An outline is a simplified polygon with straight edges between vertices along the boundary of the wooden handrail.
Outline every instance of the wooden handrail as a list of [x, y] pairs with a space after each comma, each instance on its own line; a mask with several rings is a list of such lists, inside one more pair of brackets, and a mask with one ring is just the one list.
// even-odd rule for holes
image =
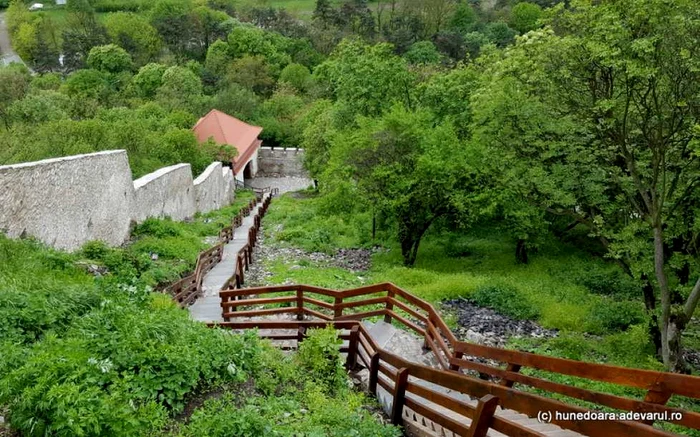
[[[335, 325], [342, 323], [356, 323], [365, 318], [382, 316], [390, 322], [397, 322], [424, 338], [426, 346], [431, 349], [443, 370], [434, 369], [412, 363], [379, 348], [359, 323], [358, 356], [352, 359], [366, 363], [376, 353], [380, 361], [385, 362], [397, 369], [406, 367], [412, 377], [419, 377], [450, 389], [460, 391], [467, 386], [467, 394], [478, 397], [490, 394], [501, 399], [501, 405], [531, 416], [538, 412], [519, 395], [536, 396], [512, 386], [517, 384], [534, 388], [546, 393], [565, 396], [621, 411], [666, 414], [669, 422], [694, 429], [700, 429], [700, 413], [666, 406], [666, 402], [674, 395], [700, 399], [700, 377], [582, 362], [480, 345], [458, 341], [438, 312], [431, 304], [389, 283], [384, 283], [340, 291], [305, 285], [285, 285], [221, 291], [221, 307], [227, 321], [240, 315], [248, 317], [279, 312], [297, 314], [298, 322], [225, 323], [220, 326], [235, 329], [247, 329], [253, 327], [281, 329], [286, 326], [310, 326], [302, 319], [310, 317], [326, 320]], [[603, 382], [648, 391], [643, 400], [586, 389], [548, 380], [538, 374], [534, 375], [519, 373], [523, 368]], [[640, 422], [611, 425], [617, 432], [604, 434], [595, 422], [575, 423], [564, 421], [559, 426], [591, 435], [671, 435]], [[581, 407], [544, 397], [529, 398], [533, 405], [555, 411], [582, 412]], [[252, 305], [261, 306], [282, 304], [291, 306], [274, 309], [257, 308], [243, 312], [231, 310]], [[494, 426], [511, 431], [515, 425], [494, 419]], [[436, 371], [467, 379], [453, 379], [442, 376], [437, 381], [432, 379]], [[487, 381], [473, 378], [463, 373], [462, 369], [476, 372]], [[501, 362], [504, 368], [484, 363], [484, 359]], [[409, 388], [406, 397], [406, 406], [411, 403], [412, 394]], [[255, 296], [275, 293], [274, 297], [262, 299]], [[512, 404], [503, 404], [503, 396], [507, 396]], [[241, 299], [234, 304], [230, 302], [231, 298]]]
[[[224, 288], [233, 288], [239, 286], [243, 283], [243, 267], [246, 271], [251, 260], [252, 248], [255, 243], [261, 223], [261, 218], [267, 210], [274, 190], [270, 190], [268, 195], [256, 193], [256, 197], [241, 209], [238, 214], [231, 219], [231, 225], [220, 230], [218, 238], [219, 242], [214, 246], [203, 251], [198, 255], [194, 272], [165, 288], [165, 292], [169, 293], [172, 297], [181, 307], [185, 307], [192, 303], [201, 294], [204, 275], [217, 265], [223, 258], [223, 246], [232, 240], [235, 228], [242, 226], [243, 220], [255, 207], [258, 202], [262, 202], [259, 211], [253, 219], [253, 227], [249, 233], [248, 242], [237, 255], [236, 264], [236, 272], [225, 284]], [[240, 258], [242, 253], [245, 258], [246, 262], [242, 264]]]

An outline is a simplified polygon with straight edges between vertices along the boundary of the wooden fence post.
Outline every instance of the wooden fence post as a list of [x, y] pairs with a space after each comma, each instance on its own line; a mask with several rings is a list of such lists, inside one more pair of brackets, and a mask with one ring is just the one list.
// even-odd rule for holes
[[[393, 303], [387, 301], [385, 307], [386, 311], [393, 310]], [[386, 314], [384, 317], [384, 322], [387, 323], [391, 323], [392, 318], [390, 315]], [[390, 290], [387, 293], [387, 297], [389, 298], [393, 298], [396, 296], [395, 295], [394, 291]]]
[[[456, 364], [450, 364], [449, 369], [450, 370], [454, 371], [459, 372], [460, 368], [460, 366]], [[456, 359], [460, 359], [463, 357], [463, 353], [461, 352], [454, 352], [454, 356]]]
[[335, 297], [334, 308], [334, 318], [341, 317], [343, 309], [338, 307], [343, 301], [342, 297]]
[[[506, 366], [506, 371], [514, 372], [516, 373], [520, 371], [521, 367], [521, 365], [508, 363], [507, 368]], [[502, 379], [499, 384], [506, 387], [511, 388], [512, 388], [515, 382], [515, 381], [510, 380], [506, 379]]]
[[298, 289], [296, 293], [297, 295], [296, 303], [297, 307], [297, 320], [299, 320], [300, 321], [304, 319], [304, 312], [303, 295], [303, 291]]
[[346, 363], [346, 368], [349, 370], [355, 369], [357, 362], [358, 347], [359, 339], [359, 326], [356, 325], [351, 328], [349, 341], [347, 358]]
[[408, 368], [400, 368], [397, 373], [394, 388], [391, 417], [391, 423], [399, 426], [402, 422], [403, 409], [405, 401], [405, 393], [408, 380], [409, 372]]
[[485, 437], [489, 429], [497, 406], [499, 401], [497, 397], [496, 397], [489, 394], [479, 399], [472, 421], [469, 431], [466, 437]]
[[370, 393], [376, 397], [377, 391], [378, 378], [379, 368], [379, 359], [380, 359], [379, 355], [376, 351], [372, 356], [370, 362], [369, 377], [369, 381], [368, 388]]

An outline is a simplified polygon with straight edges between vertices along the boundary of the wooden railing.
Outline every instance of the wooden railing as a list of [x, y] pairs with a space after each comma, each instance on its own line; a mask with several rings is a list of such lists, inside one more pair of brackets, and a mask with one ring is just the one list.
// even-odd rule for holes
[[[255, 230], [254, 237], [257, 238], [257, 230], [260, 225], [260, 216], [265, 213], [270, 202], [272, 190], [269, 189], [264, 192], [256, 192], [256, 197], [241, 209], [237, 215], [232, 218], [231, 225], [220, 230], [218, 238], [219, 242], [214, 246], [200, 253], [198, 256], [194, 272], [165, 288], [165, 292], [171, 295], [174, 301], [183, 307], [190, 305], [202, 293], [202, 282], [204, 275], [210, 271], [217, 264], [223, 259], [223, 247], [233, 239], [235, 229], [241, 226], [245, 217], [249, 215], [252, 210], [254, 210], [258, 202], [263, 201], [261, 208], [254, 218]], [[249, 232], [248, 241], [245, 247], [251, 246], [251, 235]], [[271, 193], [267, 195], [264, 193]]]
[[[700, 399], [700, 377], [582, 362], [480, 345], [458, 341], [433, 306], [390, 283], [386, 283], [341, 291], [304, 285], [277, 286], [224, 290], [220, 292], [222, 312], [225, 322], [218, 326], [233, 329], [299, 329], [332, 324], [341, 329], [356, 328], [358, 339], [355, 347], [352, 340], [347, 350], [351, 361], [359, 358], [371, 372], [370, 390], [374, 392], [377, 384], [385, 388], [394, 398], [392, 418], [400, 424], [403, 405], [459, 435], [483, 435], [459, 421], [414, 399], [419, 397], [475, 421], [472, 426], [492, 428], [508, 435], [541, 435], [524, 426], [492, 415], [494, 403], [538, 419], [545, 412], [551, 412], [551, 423], [585, 435], [600, 436], [651, 436], [674, 435], [653, 426], [653, 420], [608, 420], [604, 421], [564, 420], [556, 417], [555, 412], [575, 414], [590, 410], [659, 414], [654, 418], [700, 431], [700, 413], [666, 405], [672, 396]], [[425, 348], [432, 351], [442, 369], [422, 366], [379, 348], [359, 322], [370, 317], [383, 317], [385, 322], [399, 324], [423, 338]], [[573, 381], [577, 378], [623, 387], [625, 392], [638, 391], [640, 399], [612, 394], [545, 379], [543, 373], [551, 374], [558, 380]], [[416, 383], [415, 378], [480, 399], [476, 407]], [[290, 314], [290, 321], [260, 320], [262, 316]], [[301, 339], [300, 334], [265, 335], [274, 339]], [[550, 396], [568, 398], [566, 402], [535, 394], [531, 390]], [[254, 321], [231, 321], [240, 318], [259, 318]], [[309, 318], [321, 320], [316, 322], [304, 321]], [[588, 410], [579, 406], [589, 404]], [[500, 366], [488, 362], [501, 362]]]

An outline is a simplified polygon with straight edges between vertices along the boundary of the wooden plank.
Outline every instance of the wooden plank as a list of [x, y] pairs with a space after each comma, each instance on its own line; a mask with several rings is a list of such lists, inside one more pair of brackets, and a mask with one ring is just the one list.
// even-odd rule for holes
[[318, 311], [313, 310], [309, 308], [304, 308], [304, 313], [318, 318], [322, 320], [332, 321], [333, 317], [322, 313]]
[[424, 417], [445, 428], [459, 435], [464, 436], [469, 432], [469, 428], [452, 418], [448, 417], [441, 413], [435, 411], [426, 406], [423, 405], [413, 399], [409, 396], [406, 396], [405, 401], [405, 406]]
[[387, 310], [387, 312], [390, 316], [406, 326], [407, 327], [417, 333], [419, 337], [424, 337], [426, 332], [424, 329], [407, 319], [397, 314], [392, 310]]
[[335, 319], [336, 320], [362, 320], [362, 319], [381, 315], [385, 315], [385, 308], [380, 310], [370, 311], [367, 312], [357, 313], [345, 315]]
[[253, 317], [271, 315], [289, 313], [295, 313], [297, 308], [289, 307], [284, 308], [275, 308], [255, 310], [245, 311], [234, 311], [224, 312], [223, 316], [226, 318], [249, 317]]
[[437, 346], [430, 336], [426, 334], [425, 338], [426, 342], [432, 351], [435, 357], [444, 370], [449, 368], [449, 362], [440, 354]]
[[297, 286], [291, 285], [292, 286], [286, 286], [255, 287], [241, 289], [239, 290], [223, 290], [219, 292], [219, 295], [223, 297], [237, 297], [251, 295], [258, 295], [271, 293], [288, 292], [292, 292], [297, 290]]
[[336, 309], [335, 308], [333, 304], [325, 302], [315, 299], [303, 296], [303, 300], [304, 302], [324, 308], [332, 310]]
[[292, 296], [290, 297], [277, 297], [271, 298], [249, 299], [243, 299], [232, 301], [226, 302], [222, 302], [221, 305], [224, 308], [229, 308], [243, 306], [245, 306], [275, 304], [287, 303], [296, 302], [296, 296]]
[[344, 309], [377, 304], [383, 304], [389, 299], [385, 296], [379, 297], [347, 302], [343, 302], [340, 304], [336, 305], [337, 308]]
[[427, 323], [427, 317], [419, 313], [415, 310], [404, 303], [396, 299], [392, 299], [392, 304], [398, 307], [402, 310], [409, 314], [423, 323]]
[[344, 299], [357, 296], [368, 295], [374, 294], [387, 291], [384, 283], [380, 284], [374, 284], [356, 288], [341, 291], [336, 293]]
[[474, 406], [465, 403], [445, 394], [437, 392], [431, 389], [416, 383], [409, 382], [407, 386], [406, 391], [417, 396], [455, 412], [469, 418], [473, 418], [476, 410]]
[[455, 349], [465, 354], [538, 369], [572, 376], [646, 389], [650, 389], [660, 386], [666, 390], [683, 396], [700, 399], [700, 377], [608, 365], [583, 362], [561, 358], [538, 355], [530, 353], [497, 348], [469, 343], [460, 342], [455, 345]]
[[431, 337], [435, 340], [437, 345], [445, 356], [447, 362], [452, 358], [452, 353], [449, 349], [439, 332], [433, 324], [430, 318], [427, 323], [427, 331]]

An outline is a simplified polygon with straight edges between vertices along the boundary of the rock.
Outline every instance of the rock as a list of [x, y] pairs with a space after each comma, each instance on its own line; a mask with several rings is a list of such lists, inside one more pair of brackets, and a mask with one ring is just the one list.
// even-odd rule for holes
[[101, 277], [107, 273], [108, 273], [108, 269], [104, 266], [100, 266], [96, 264], [84, 262], [75, 262], [76, 266], [80, 267], [88, 273], [96, 277]]
[[545, 329], [534, 322], [529, 320], [517, 320], [501, 314], [491, 309], [481, 307], [463, 298], [442, 302], [445, 310], [453, 312], [457, 317], [458, 327], [455, 331], [455, 335], [460, 339], [479, 344], [501, 347], [512, 337], [552, 338], [557, 336], [557, 331]]

